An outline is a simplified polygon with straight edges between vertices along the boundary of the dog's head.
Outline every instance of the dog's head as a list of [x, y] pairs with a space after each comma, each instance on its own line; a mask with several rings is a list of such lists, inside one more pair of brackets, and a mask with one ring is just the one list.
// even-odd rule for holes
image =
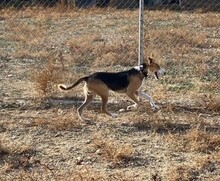
[[160, 76], [162, 76], [166, 74], [165, 70], [163, 69], [156, 63], [155, 62], [152, 56], [149, 56], [146, 65], [147, 63], [147, 67], [149, 71], [153, 73], [156, 79], [158, 80]]

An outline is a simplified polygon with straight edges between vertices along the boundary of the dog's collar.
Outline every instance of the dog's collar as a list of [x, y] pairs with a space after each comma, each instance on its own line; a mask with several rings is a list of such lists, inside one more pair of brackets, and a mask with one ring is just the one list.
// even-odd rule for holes
[[148, 73], [144, 71], [145, 69], [144, 65], [143, 64], [139, 66], [140, 71], [144, 76], [145, 77], [149, 76], [148, 75]]
[[140, 72], [145, 76], [143, 77], [147, 77], [148, 76], [147, 72], [144, 72], [144, 68], [145, 70], [144, 65], [141, 64], [140, 66], [135, 66], [134, 68]]

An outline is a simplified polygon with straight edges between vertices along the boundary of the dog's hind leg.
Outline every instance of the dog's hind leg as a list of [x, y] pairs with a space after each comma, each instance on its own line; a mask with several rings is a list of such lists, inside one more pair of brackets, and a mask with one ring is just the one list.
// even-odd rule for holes
[[88, 96], [87, 94], [83, 103], [77, 110], [78, 115], [81, 120], [87, 122], [91, 121], [90, 120], [90, 119], [83, 117], [82, 114], [83, 110], [91, 103], [95, 96], [92, 94], [88, 94]]
[[101, 111], [114, 118], [118, 117], [117, 116], [117, 114], [112, 113], [108, 111], [107, 106], [108, 98], [109, 94], [109, 90], [107, 86], [101, 82], [96, 82], [95, 86], [96, 85], [97, 86], [90, 87], [96, 94], [100, 96], [102, 100], [102, 104]]
[[112, 116], [110, 117], [116, 118], [117, 116], [117, 114], [112, 113], [108, 111], [107, 107], [108, 97], [108, 93], [100, 95], [102, 99], [102, 112], [107, 113], [105, 114]]
[[88, 92], [88, 90], [86, 85], [85, 83], [84, 89], [85, 99], [83, 103], [77, 110], [78, 115], [81, 120], [86, 122], [90, 122], [90, 119], [86, 118], [85, 119], [82, 115], [83, 110], [91, 103], [94, 98], [95, 98], [96, 94]]

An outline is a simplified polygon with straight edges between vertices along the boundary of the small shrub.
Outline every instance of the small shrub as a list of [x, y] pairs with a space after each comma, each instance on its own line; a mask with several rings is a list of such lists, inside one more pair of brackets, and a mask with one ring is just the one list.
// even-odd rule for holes
[[45, 67], [39, 70], [35, 70], [32, 74], [32, 78], [35, 84], [36, 90], [39, 96], [44, 99], [49, 97], [53, 94], [55, 85], [61, 82], [60, 80], [62, 79], [62, 68], [58, 67], [50, 61], [48, 61], [48, 62], [45, 66]]

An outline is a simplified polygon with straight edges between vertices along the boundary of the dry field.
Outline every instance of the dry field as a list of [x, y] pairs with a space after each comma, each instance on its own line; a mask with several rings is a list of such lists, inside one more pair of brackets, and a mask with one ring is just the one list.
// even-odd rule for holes
[[29, 8], [17, 11], [12, 9], [4, 9], [0, 10], [0, 143], [0, 180], [74, 180], [78, 181], [107, 180], [112, 180], [180, 181], [196, 180], [201, 181], [215, 181], [220, 180], [220, 45], [220, 14], [213, 12], [203, 12], [199, 10], [192, 12], [180, 12], [164, 10], [145, 11], [145, 56], [152, 53], [157, 60], [167, 71], [167, 75], [157, 81], [151, 76], [145, 81], [144, 86], [145, 91], [152, 95], [160, 109], [154, 112], [147, 101], [143, 101], [142, 106], [136, 111], [117, 112], [130, 104], [130, 100], [123, 95], [111, 93], [108, 107], [110, 111], [119, 113], [119, 117], [114, 119], [100, 112], [100, 101], [98, 97], [88, 108], [84, 113], [94, 121], [94, 125], [86, 125], [77, 118], [76, 110], [83, 101], [82, 84], [70, 92], [61, 92], [57, 90], [57, 83], [71, 83], [81, 76], [97, 71], [121, 71], [137, 65], [138, 29], [138, 11], [108, 9], [70, 10], [63, 7], [54, 8]]

